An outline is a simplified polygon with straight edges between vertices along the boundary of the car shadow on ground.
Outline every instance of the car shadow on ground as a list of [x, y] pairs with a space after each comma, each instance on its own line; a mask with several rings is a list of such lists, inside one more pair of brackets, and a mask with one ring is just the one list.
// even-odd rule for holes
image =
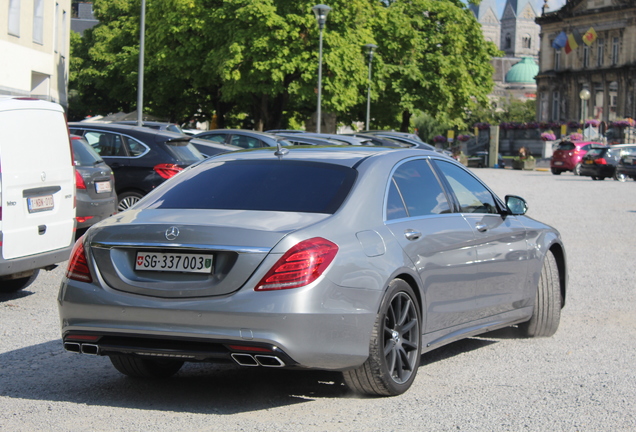
[[0, 303], [3, 303], [18, 299], [27, 297], [35, 293], [27, 290], [20, 290], [20, 291], [8, 293], [4, 293], [0, 292]]
[[[107, 357], [74, 354], [63, 351], [61, 339], [0, 353], [0, 397], [63, 402], [100, 406], [207, 414], [229, 415], [303, 403], [322, 398], [360, 397], [347, 389], [339, 372], [242, 367], [231, 364], [186, 363], [176, 376], [158, 380], [129, 378], [116, 371]], [[492, 340], [471, 338], [453, 343], [422, 355], [420, 367], [496, 343]]]

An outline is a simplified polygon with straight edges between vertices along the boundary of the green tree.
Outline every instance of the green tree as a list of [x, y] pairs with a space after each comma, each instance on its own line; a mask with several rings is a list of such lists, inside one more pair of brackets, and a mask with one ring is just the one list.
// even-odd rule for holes
[[375, 119], [383, 125], [392, 125], [399, 121], [400, 130], [406, 131], [409, 127], [411, 117], [416, 110], [420, 110], [432, 116], [442, 123], [459, 126], [464, 126], [466, 110], [474, 101], [484, 104], [493, 87], [492, 77], [494, 70], [490, 64], [491, 58], [499, 53], [494, 44], [484, 40], [479, 23], [462, 2], [453, 0], [412, 0], [390, 2], [374, 30], [377, 36], [379, 65], [377, 75], [378, 98], [374, 106]]

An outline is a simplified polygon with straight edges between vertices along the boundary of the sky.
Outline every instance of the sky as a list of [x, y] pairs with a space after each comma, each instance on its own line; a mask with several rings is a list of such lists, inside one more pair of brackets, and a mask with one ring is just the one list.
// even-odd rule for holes
[[[548, 3], [550, 11], [555, 11], [561, 8], [565, 4], [565, 0], [549, 0]], [[533, 6], [535, 6], [535, 10], [540, 14], [545, 1], [542, 0], [533, 0]], [[500, 19], [506, 2], [506, 0], [497, 0], [498, 15]]]

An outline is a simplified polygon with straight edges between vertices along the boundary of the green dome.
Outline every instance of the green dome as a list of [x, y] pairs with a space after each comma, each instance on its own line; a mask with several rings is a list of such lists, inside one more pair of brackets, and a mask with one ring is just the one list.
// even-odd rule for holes
[[535, 77], [539, 71], [539, 66], [532, 57], [524, 57], [520, 62], [516, 64], [506, 73], [505, 80], [508, 83], [535, 83]]

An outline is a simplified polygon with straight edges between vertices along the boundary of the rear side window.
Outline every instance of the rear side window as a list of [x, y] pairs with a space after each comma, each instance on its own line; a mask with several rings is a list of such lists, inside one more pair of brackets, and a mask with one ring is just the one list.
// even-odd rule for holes
[[440, 184], [427, 161], [422, 159], [405, 162], [395, 170], [389, 190], [389, 195], [387, 201], [387, 220], [405, 217], [414, 217], [450, 213], [450, 206]]
[[207, 164], [182, 173], [171, 181], [172, 186], [147, 205], [148, 208], [181, 209], [218, 209], [321, 213], [332, 214], [336, 212], [348, 194], [356, 178], [356, 171], [348, 167], [324, 163], [298, 161], [256, 160], [254, 161], [232, 161]]
[[99, 163], [103, 161], [101, 157], [97, 153], [87, 142], [82, 139], [74, 139], [72, 140], [74, 160], [76, 166], [94, 166]]

